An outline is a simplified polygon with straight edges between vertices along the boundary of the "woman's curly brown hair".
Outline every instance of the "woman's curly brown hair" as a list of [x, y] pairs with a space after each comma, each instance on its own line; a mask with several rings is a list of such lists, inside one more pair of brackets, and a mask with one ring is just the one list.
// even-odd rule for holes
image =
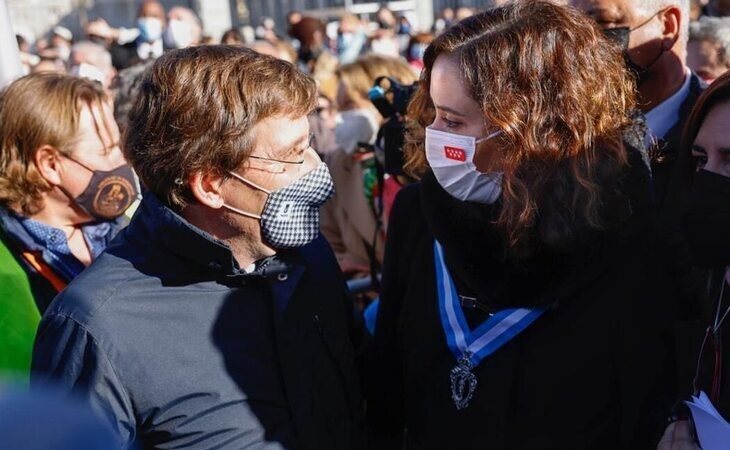
[[495, 222], [512, 250], [527, 245], [535, 238], [551, 246], [569, 242], [577, 227], [603, 228], [602, 206], [605, 195], [611, 188], [628, 159], [621, 135], [632, 125], [630, 114], [635, 104], [633, 82], [625, 69], [620, 49], [607, 40], [598, 26], [577, 10], [543, 1], [528, 0], [509, 4], [471, 17], [457, 24], [435, 39], [425, 53], [423, 70], [417, 91], [409, 107], [405, 168], [418, 179], [429, 169], [424, 150], [424, 128], [434, 121], [435, 111], [429, 92], [431, 71], [439, 55], [449, 55], [459, 61], [462, 81], [480, 106], [488, 123], [504, 132], [499, 139], [504, 169], [500, 212]]

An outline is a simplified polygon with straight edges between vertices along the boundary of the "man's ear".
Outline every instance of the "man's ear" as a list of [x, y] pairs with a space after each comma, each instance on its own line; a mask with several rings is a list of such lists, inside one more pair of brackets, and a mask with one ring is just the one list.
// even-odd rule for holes
[[225, 180], [224, 176], [211, 172], [206, 172], [198, 171], [189, 176], [188, 181], [188, 185], [197, 202], [210, 208], [219, 209], [223, 207], [224, 201], [222, 193], [222, 185]]
[[39, 174], [43, 177], [48, 184], [52, 186], [57, 186], [61, 184], [63, 169], [61, 162], [61, 153], [55, 148], [48, 145], [43, 145], [35, 152], [33, 161]]
[[663, 29], [662, 37], [663, 41], [663, 45], [666, 50], [671, 49], [680, 37], [682, 27], [684, 23], [688, 18], [683, 16], [680, 8], [676, 6], [670, 6], [664, 10], [662, 15]]

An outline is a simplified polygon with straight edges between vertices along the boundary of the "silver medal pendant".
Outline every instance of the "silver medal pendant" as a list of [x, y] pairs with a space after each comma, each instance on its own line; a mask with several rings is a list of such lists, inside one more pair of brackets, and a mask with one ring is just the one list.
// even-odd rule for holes
[[471, 354], [467, 351], [462, 357], [458, 359], [457, 364], [451, 371], [450, 375], [452, 398], [458, 411], [464, 409], [468, 406], [477, 386], [477, 378], [472, 372], [473, 365], [470, 359]]

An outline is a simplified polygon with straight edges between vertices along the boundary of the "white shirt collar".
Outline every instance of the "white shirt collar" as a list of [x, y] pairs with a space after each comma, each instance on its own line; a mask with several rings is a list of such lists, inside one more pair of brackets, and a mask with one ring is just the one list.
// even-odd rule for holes
[[142, 42], [138, 43], [137, 48], [137, 52], [140, 59], [144, 61], [150, 59], [155, 59], [162, 55], [163, 51], [164, 51], [162, 38], [157, 40], [151, 43], [146, 42]]
[[645, 113], [645, 117], [648, 130], [648, 139], [662, 139], [666, 134], [680, 119], [680, 110], [682, 105], [689, 94], [690, 90], [691, 73], [687, 71], [684, 83], [674, 94], [652, 109]]

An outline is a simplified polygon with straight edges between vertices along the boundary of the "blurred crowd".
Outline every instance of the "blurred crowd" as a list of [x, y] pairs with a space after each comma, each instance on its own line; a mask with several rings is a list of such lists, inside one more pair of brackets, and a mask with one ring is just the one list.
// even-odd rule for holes
[[[378, 131], [386, 120], [368, 99], [368, 92], [377, 78], [385, 76], [405, 85], [415, 83], [423, 66], [423, 54], [435, 36], [459, 21], [475, 14], [476, 10], [468, 7], [448, 8], [441, 11], [430, 28], [421, 27], [413, 11], [395, 12], [384, 5], [373, 14], [362, 17], [347, 13], [329, 22], [294, 11], [287, 14], [287, 23], [278, 25], [270, 18], [263, 18], [258, 25], [230, 29], [221, 36], [205, 36], [200, 18], [191, 9], [178, 6], [166, 10], [159, 1], [141, 2], [136, 23], [127, 28], [114, 28], [102, 17], [92, 19], [84, 26], [84, 36], [74, 36], [70, 30], [60, 26], [54, 27], [48, 35], [39, 38], [23, 33], [16, 34], [25, 73], [56, 72], [81, 76], [98, 82], [113, 93], [115, 118], [122, 132], [140, 77], [153, 61], [166, 51], [199, 45], [224, 44], [244, 46], [295, 64], [318, 82], [319, 96], [316, 112], [310, 119], [314, 146], [332, 168], [339, 192], [338, 201], [329, 203], [323, 217], [323, 231], [333, 245], [344, 272], [355, 277], [370, 275], [372, 267], [382, 264], [384, 231], [373, 214], [378, 195], [372, 195], [376, 185], [372, 152], [365, 151], [375, 145]], [[387, 210], [401, 185], [397, 180], [383, 180]], [[372, 174], [362, 187], [362, 170]], [[351, 158], [355, 152], [362, 153], [361, 157]]]

